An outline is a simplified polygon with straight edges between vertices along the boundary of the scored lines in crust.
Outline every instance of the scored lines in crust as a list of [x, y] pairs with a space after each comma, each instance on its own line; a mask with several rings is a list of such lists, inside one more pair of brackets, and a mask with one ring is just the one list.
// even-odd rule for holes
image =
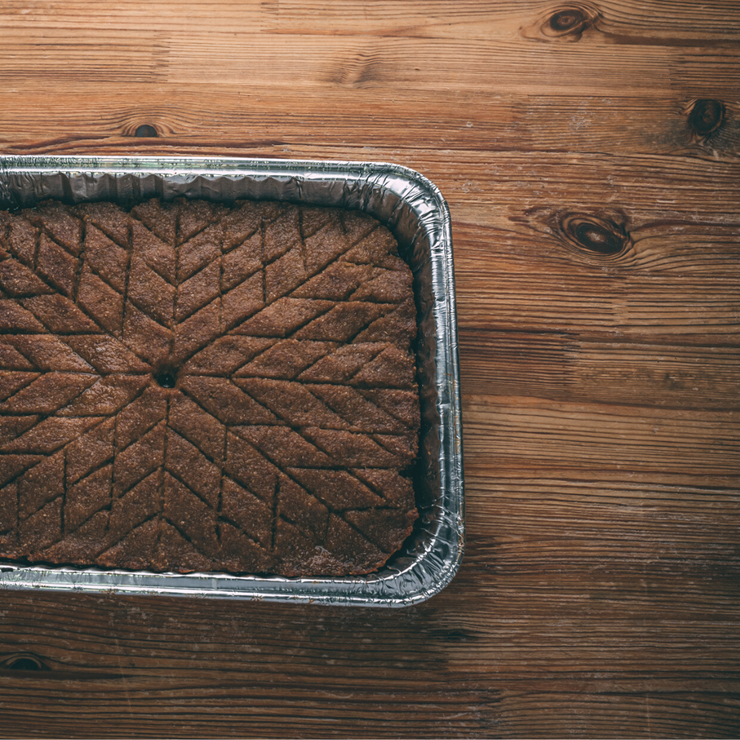
[[[173, 243], [168, 251], [160, 229], [159, 236], [147, 223], [131, 214], [122, 216], [127, 225], [125, 240], [120, 230], [112, 229], [105, 219], [88, 214], [79, 220], [79, 249], [58, 238], [42, 219], [35, 224], [36, 234], [31, 264], [37, 269], [41, 237], [76, 261], [75, 276], [71, 288], [60, 289], [63, 280], [52, 280], [51, 267], [41, 276], [27, 264], [9, 242], [9, 222], [0, 225], [0, 243], [8, 250], [3, 253], [0, 267], [13, 263], [18, 267], [24, 267], [31, 275], [14, 283], [11, 279], [0, 280], [1, 299], [21, 308], [39, 323], [37, 327], [29, 320], [26, 330], [3, 331], [2, 341], [24, 359], [15, 363], [28, 365], [22, 369], [0, 359], [5, 385], [11, 388], [10, 393], [3, 393], [0, 404], [0, 422], [5, 424], [5, 437], [0, 437], [0, 464], [6, 473], [0, 478], [0, 487], [15, 487], [37, 466], [54, 455], [63, 455], [65, 474], [61, 492], [44, 500], [34, 516], [60, 499], [66, 504], [68, 478], [66, 465], [68, 446], [78, 443], [80, 438], [91, 438], [113, 416], [114, 434], [109, 456], [103, 454], [82, 477], [74, 481], [74, 486], [111, 467], [111, 504], [95, 510], [86, 519], [78, 520], [72, 532], [61, 529], [61, 538], [80, 530], [106, 508], [111, 515], [116, 505], [150, 476], [158, 474], [159, 510], [135, 524], [134, 529], [155, 520], [166, 520], [197, 550], [193, 537], [183, 529], [183, 523], [166, 519], [165, 482], [168, 476], [217, 513], [216, 537], [221, 540], [220, 520], [233, 526], [238, 525], [223, 512], [224, 486], [227, 480], [258, 497], [242, 480], [238, 482], [228, 473], [229, 439], [252, 451], [249, 454], [260, 457], [268, 468], [275, 468], [273, 495], [265, 503], [271, 504], [272, 517], [269, 546], [242, 528], [240, 531], [258, 547], [275, 551], [279, 518], [295, 527], [301, 527], [295, 516], [281, 510], [278, 489], [281, 484], [299, 488], [308, 499], [313, 499], [327, 509], [326, 526], [322, 535], [306, 526], [299, 531], [319, 546], [326, 545], [327, 528], [333, 515], [379, 551], [378, 537], [363, 531], [346, 515], [350, 509], [342, 509], [316, 489], [311, 491], [300, 483], [300, 467], [281, 464], [280, 456], [236, 428], [245, 425], [219, 418], [213, 407], [183, 382], [189, 378], [201, 378], [202, 383], [221, 379], [236, 397], [237, 392], [256, 410], [262, 409], [264, 418], [259, 418], [256, 427], [282, 427], [301, 440], [301, 444], [324, 456], [321, 469], [341, 471], [377, 498], [379, 511], [396, 506], [400, 509], [414, 505], [403, 498], [386, 501], [383, 485], [358, 478], [357, 472], [374, 468], [395, 470], [398, 475], [409, 466], [414, 454], [406, 453], [405, 448], [415, 453], [418, 420], [405, 420], [402, 414], [383, 409], [372, 401], [368, 391], [383, 391], [383, 385], [353, 380], [368, 364], [345, 373], [342, 378], [314, 379], [311, 383], [259, 374], [259, 363], [277, 344], [295, 342], [297, 347], [310, 342], [314, 351], [322, 342], [304, 338], [321, 319], [345, 305], [350, 316], [361, 303], [369, 304], [365, 314], [347, 337], [329, 338], [321, 347], [325, 353], [309, 359], [296, 375], [306, 374], [327, 358], [339, 354], [378, 321], [402, 309], [409, 297], [394, 301], [393, 296], [381, 295], [382, 301], [369, 289], [369, 294], [353, 301], [353, 296], [363, 291], [368, 294], [368, 284], [382, 274], [401, 269], [400, 262], [389, 250], [385, 255], [372, 245], [364, 246], [380, 228], [375, 222], [356, 223], [354, 241], [345, 220], [336, 218], [332, 224], [328, 209], [298, 209], [293, 206], [267, 204], [274, 209], [270, 217], [259, 218], [256, 228], [227, 249], [224, 242], [227, 232], [225, 222], [237, 208], [202, 206], [211, 211], [197, 228], [187, 233], [187, 238], [181, 239], [179, 215], [175, 218]], [[136, 387], [135, 377], [148, 378], [159, 362], [175, 354], [180, 368], [225, 338], [233, 338], [235, 347], [252, 337], [244, 327], [283, 299], [293, 300], [299, 309], [313, 300], [318, 305], [277, 330], [263, 329], [261, 339], [270, 340], [255, 352], [246, 352], [244, 362], [237, 362], [228, 372], [201, 374], [195, 370], [183, 376], [182, 387], [168, 392], [164, 422], [161, 420], [145, 425], [137, 438], [119, 445], [119, 416], [151, 388], [151, 381]], [[12, 412], [14, 399], [31, 388], [45, 373], [62, 373], [93, 378], [50, 413]], [[170, 414], [175, 397], [187, 398], [201, 413], [211, 416], [215, 423], [223, 427], [220, 460], [182, 428], [177, 431], [171, 425]], [[182, 439], [218, 472], [218, 492], [214, 505], [193, 478], [188, 479], [188, 470], [174, 470], [168, 462], [168, 448], [172, 440]], [[291, 298], [295, 294], [306, 295], [306, 282], [324, 273], [334, 264], [345, 262], [345, 272], [363, 274], [357, 285], [346, 292], [341, 301], [319, 298]], [[143, 303], [140, 297], [131, 295], [129, 278], [135, 258], [173, 289], [171, 307]], [[157, 358], [149, 348], [142, 348], [126, 336], [127, 311], [137, 311], [169, 334], [168, 357]], [[53, 339], [51, 323], [28, 301], [35, 296], [67, 294], [69, 331]], [[225, 256], [240, 249], [259, 234], [260, 265], [246, 266], [240, 281], [224, 291]], [[116, 469], [121, 456], [135, 457], [144, 440], [162, 425], [161, 440], [146, 451], [150, 458], [142, 473], [121, 489], [116, 486]], [[224, 298], [260, 273], [260, 301], [236, 321], [224, 319]], [[74, 357], [67, 355], [67, 366], [56, 370], [39, 362], [40, 352], [31, 351], [22, 341], [13, 341], [13, 336], [47, 336], [50, 341], [62, 343]], [[175, 353], [177, 328], [217, 302], [217, 330], [212, 325], [183, 350]], [[296, 269], [303, 269], [303, 280], [284, 291], [270, 287], [266, 275], [270, 267], [284, 259], [290, 267], [288, 254], [297, 250], [300, 260]], [[83, 431], [65, 441], [63, 434], [51, 445], [34, 447], [32, 431], [49, 419], [71, 423], [77, 418]], [[105, 382], [111, 393], [118, 392], [122, 400], [109, 415], [98, 417], [74, 413], [74, 409], [85, 409], [85, 395], [91, 388], [100, 390]], [[125, 251], [125, 278], [116, 280], [115, 268], [100, 263], [100, 250], [86, 249], [88, 233], [105, 236], [116, 249]], [[299, 414], [285, 412], [264, 390], [265, 383], [282, 393], [302, 398], [314, 409], [319, 418], [307, 423]], [[95, 304], [95, 295], [88, 301], [79, 299], [82, 280], [96, 280], [105, 288], [99, 288], [101, 296], [117, 293], [120, 297], [120, 320], [117, 326], [103, 310], [116, 299], [110, 299]], [[340, 248], [328, 256], [311, 252], [305, 242], [323, 231], [334, 229], [335, 236], [343, 231], [345, 238]], [[177, 314], [181, 295], [188, 300], [186, 292], [208, 271], [219, 273], [217, 282], [187, 309]], [[382, 429], [374, 430], [372, 427], [359, 430], [341, 404], [363, 404], [372, 410], [374, 418], [382, 420]], [[205, 247], [212, 252], [210, 260], [199, 257], [196, 249], [187, 247], [209, 230], [218, 234], [220, 228], [221, 241], [214, 247], [211, 243]], [[94, 360], [95, 348], [103, 347], [117, 355], [118, 373], [87, 360]], [[276, 230], [275, 224], [293, 217], [298, 229], [286, 237], [284, 228], [282, 237], [293, 242], [287, 248], [269, 234]], [[396, 345], [388, 341], [375, 341], [376, 346], [367, 348], [369, 364]], [[4, 534], [20, 531], [20, 493], [17, 493], [15, 527], [4, 527], [0, 518], [0, 544]], [[335, 449], [348, 450], [357, 456], [357, 466], [342, 467]], [[95, 557], [115, 549], [133, 530], [125, 533], [117, 541], [106, 541]], [[137, 254], [137, 244], [132, 232], [136, 231], [148, 240], [148, 254]], [[387, 388], [416, 393], [413, 378]], [[413, 332], [406, 330], [400, 344], [407, 354]], [[181, 271], [181, 255], [192, 261], [185, 272]], [[165, 256], [174, 255], [175, 264], [168, 269]], [[84, 343], [80, 336], [100, 338], [101, 341]], [[89, 253], [98, 263], [91, 266], [87, 258]], [[111, 250], [120, 264], [124, 256]], [[353, 508], [358, 512], [367, 510], [367, 505]], [[343, 389], [332, 398], [332, 388]], [[296, 278], [288, 272], [288, 285]], [[251, 364], [252, 371], [238, 374]], [[38, 417], [27, 427], [27, 418]], [[201, 552], [205, 557], [215, 558], [212, 553]], [[54, 543], [45, 545], [47, 553]]]

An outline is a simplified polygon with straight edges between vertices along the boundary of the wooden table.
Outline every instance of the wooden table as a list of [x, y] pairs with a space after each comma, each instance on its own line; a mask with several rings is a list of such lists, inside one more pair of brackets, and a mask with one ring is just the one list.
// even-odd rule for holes
[[671, 0], [601, 0], [560, 4], [529, 0], [267, 2], [42, 2], [6, 0], [0, 3], [0, 151], [7, 154], [184, 154], [392, 161], [419, 170], [442, 188], [452, 212], [460, 338], [467, 498], [467, 555], [459, 573], [447, 590], [421, 606], [395, 611], [3, 591], [0, 600], [0, 735], [38, 737], [737, 737], [740, 732], [740, 526], [738, 404], [740, 291], [740, 5], [734, 0], [690, 4]]

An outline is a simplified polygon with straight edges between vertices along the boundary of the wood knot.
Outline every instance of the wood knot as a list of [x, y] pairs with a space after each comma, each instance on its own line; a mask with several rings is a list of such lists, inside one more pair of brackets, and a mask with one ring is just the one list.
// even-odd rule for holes
[[50, 670], [41, 659], [31, 653], [22, 653], [13, 655], [0, 662], [0, 669], [6, 670], [29, 671], [46, 671]]
[[154, 138], [158, 136], [158, 132], [153, 126], [146, 124], [142, 124], [137, 127], [134, 133], [134, 137], [150, 138]]
[[558, 35], [566, 33], [580, 32], [583, 30], [586, 20], [582, 10], [575, 8], [557, 11], [549, 18], [549, 26], [551, 31]]
[[688, 115], [688, 125], [695, 137], [701, 139], [705, 139], [720, 128], [725, 119], [726, 111], [724, 104], [719, 101], [711, 99], [698, 99], [689, 105], [686, 111]]
[[539, 33], [541, 37], [566, 41], [578, 41], [586, 30], [594, 25], [600, 16], [598, 9], [593, 5], [586, 3], [575, 3], [562, 6], [541, 19], [539, 27]]
[[608, 220], [592, 215], [569, 213], [561, 216], [558, 227], [562, 235], [569, 245], [575, 248], [580, 252], [585, 252], [593, 256], [611, 257], [622, 254], [631, 244], [631, 239], [624, 225], [612, 220]]

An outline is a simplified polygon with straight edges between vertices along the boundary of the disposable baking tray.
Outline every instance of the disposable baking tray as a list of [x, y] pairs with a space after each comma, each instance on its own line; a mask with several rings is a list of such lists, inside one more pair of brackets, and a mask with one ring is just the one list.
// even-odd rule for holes
[[414, 482], [420, 518], [405, 546], [382, 569], [370, 575], [334, 578], [285, 578], [206, 573], [184, 574], [27, 565], [0, 560], [0, 588], [168, 595], [386, 607], [401, 607], [421, 602], [441, 590], [453, 577], [462, 558], [464, 538], [464, 503], [460, 397], [452, 247], [449, 210], [438, 188], [419, 173], [395, 164], [378, 163], [183, 157], [0, 157], [0, 209], [28, 208], [49, 197], [73, 204], [89, 201], [112, 201], [126, 206], [154, 196], [167, 200], [180, 196], [227, 202], [242, 198], [278, 200], [362, 210], [389, 227], [399, 242], [400, 253], [412, 268], [419, 323], [417, 350], [422, 418], [418, 472]]

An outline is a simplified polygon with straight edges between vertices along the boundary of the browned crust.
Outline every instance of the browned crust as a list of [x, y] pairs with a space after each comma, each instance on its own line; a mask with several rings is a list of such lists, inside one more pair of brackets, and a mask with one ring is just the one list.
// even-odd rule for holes
[[398, 256], [396, 241], [384, 227], [362, 213], [267, 202], [238, 202], [230, 206], [198, 201], [161, 202], [155, 199], [127, 211], [107, 202], [71, 208], [51, 201], [19, 214], [0, 213], [0, 558], [160, 571], [216, 571], [333, 576], [371, 572], [386, 562], [410, 533], [417, 516], [409, 474], [418, 450], [419, 406], [412, 343], [417, 333], [411, 271]]

